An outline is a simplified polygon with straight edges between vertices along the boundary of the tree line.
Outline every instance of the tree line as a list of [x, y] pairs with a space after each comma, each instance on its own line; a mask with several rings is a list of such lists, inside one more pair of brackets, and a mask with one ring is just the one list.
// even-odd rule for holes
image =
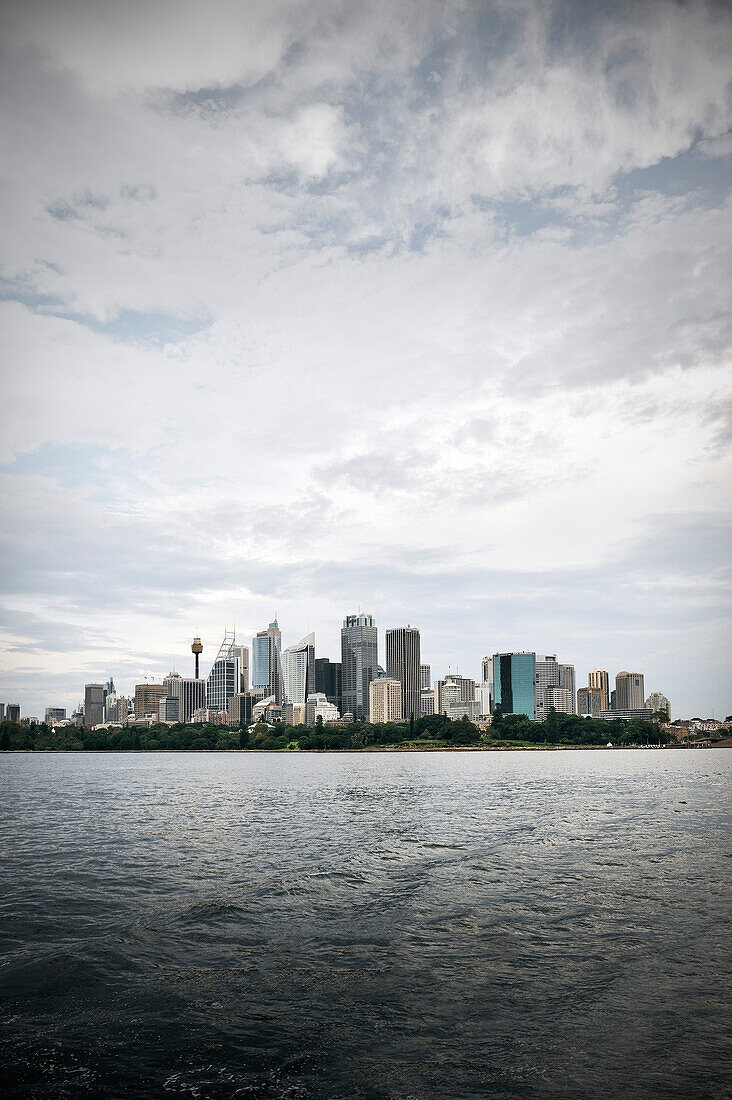
[[616, 745], [669, 743], [670, 737], [654, 720], [608, 721], [550, 712], [544, 721], [532, 721], [524, 715], [504, 714], [497, 710], [490, 730], [481, 730], [465, 717], [454, 721], [443, 715], [424, 716], [412, 721], [375, 724], [359, 720], [344, 726], [323, 725], [320, 720], [313, 727], [258, 723], [252, 727], [176, 724], [89, 730], [72, 726], [52, 727], [44, 723], [28, 726], [7, 722], [0, 723], [0, 751], [176, 751], [279, 750], [347, 750], [408, 745], [431, 747], [465, 747], [489, 744], [580, 745], [602, 746], [610, 742]]

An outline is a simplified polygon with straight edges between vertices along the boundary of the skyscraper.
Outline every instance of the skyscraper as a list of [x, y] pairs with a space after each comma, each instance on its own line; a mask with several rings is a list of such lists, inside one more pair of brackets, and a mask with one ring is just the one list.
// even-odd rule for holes
[[250, 657], [249, 648], [243, 645], [236, 645], [234, 648], [239, 660], [239, 693], [246, 693], [249, 689], [250, 662], [249, 657]]
[[369, 716], [369, 702], [368, 685], [375, 678], [378, 660], [378, 637], [376, 623], [371, 615], [361, 613], [345, 617], [341, 633], [342, 664], [342, 705], [343, 713], [351, 713], [353, 717], [363, 719]]
[[282, 658], [282, 667], [284, 687], [284, 702], [306, 705], [308, 695], [314, 692], [315, 638], [315, 634], [311, 633], [298, 643], [285, 649]]
[[329, 702], [336, 706], [340, 713], [342, 707], [342, 667], [340, 662], [334, 662], [327, 658], [315, 658], [315, 683], [314, 692], [325, 694]]
[[386, 677], [372, 680], [369, 685], [369, 714], [371, 723], [381, 723], [399, 721], [403, 718], [402, 702], [404, 695], [403, 685], [398, 679]]
[[238, 692], [240, 676], [239, 667], [239, 659], [234, 632], [225, 631], [225, 635], [206, 681], [206, 706], [210, 709], [221, 711], [227, 711], [229, 699]]
[[264, 692], [264, 697], [273, 697], [278, 705], [282, 702], [281, 646], [281, 634], [276, 618], [266, 630], [260, 631], [252, 640], [251, 682], [253, 691], [260, 695]]
[[651, 692], [645, 703], [646, 709], [653, 713], [660, 711], [665, 711], [670, 716], [670, 704], [668, 699], [662, 692]]
[[615, 677], [616, 687], [615, 691], [616, 697], [615, 710], [620, 711], [645, 710], [644, 678], [642, 674], [626, 672], [619, 672]]
[[493, 692], [495, 709], [500, 708], [502, 713], [526, 714], [533, 721], [535, 717], [535, 654], [531, 652], [493, 654]]
[[66, 720], [66, 708], [56, 707], [45, 707], [45, 722], [48, 724], [54, 724]]
[[421, 691], [427, 691], [431, 690], [431, 667], [427, 664], [420, 664], [420, 687]]
[[607, 671], [598, 668], [589, 672], [588, 677], [588, 686], [591, 688], [596, 688], [600, 690], [602, 694], [602, 710], [609, 710], [610, 702], [609, 676]]
[[[168, 696], [168, 689], [161, 684], [142, 683], [135, 686], [135, 715], [137, 719], [152, 715], [158, 718], [160, 699]], [[85, 709], [85, 725], [86, 723], [86, 707]]]
[[394, 628], [386, 632], [386, 671], [389, 678], [400, 681], [402, 696], [402, 717], [407, 720], [420, 717], [421, 710], [420, 703], [421, 679], [420, 652], [420, 634], [418, 629], [409, 626], [401, 628]]
[[180, 684], [179, 707], [179, 721], [184, 722], [192, 722], [196, 711], [206, 708], [206, 685], [204, 681], [198, 678], [182, 678]]
[[91, 728], [104, 722], [104, 710], [105, 692], [104, 685], [100, 684], [87, 684], [85, 687], [84, 710], [84, 727]]
[[581, 716], [588, 716], [599, 718], [602, 710], [606, 709], [603, 705], [603, 693], [601, 688], [597, 687], [588, 686], [577, 691], [577, 713]]

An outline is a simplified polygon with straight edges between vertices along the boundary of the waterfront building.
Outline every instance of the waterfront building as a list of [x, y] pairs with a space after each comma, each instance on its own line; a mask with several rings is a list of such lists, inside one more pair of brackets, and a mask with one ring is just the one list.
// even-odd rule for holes
[[420, 664], [420, 691], [427, 691], [431, 690], [431, 668], [429, 664]]
[[341, 633], [342, 667], [342, 703], [344, 710], [351, 713], [355, 719], [367, 719], [369, 715], [369, 683], [375, 678], [377, 669], [378, 639], [377, 627], [372, 616], [363, 613], [345, 617]]
[[251, 694], [241, 692], [233, 695], [229, 700], [228, 709], [229, 718], [231, 725], [250, 724], [253, 718], [253, 702]]
[[6, 711], [5, 705], [4, 703], [0, 703], [0, 721], [2, 721], [6, 720], [6, 715], [5, 711]]
[[485, 656], [481, 662], [481, 683], [490, 685], [492, 690], [493, 680], [493, 660], [491, 656]]
[[543, 696], [543, 718], [552, 710], [558, 713], [575, 714], [575, 700], [574, 691], [558, 686], [550, 686], [545, 689]]
[[465, 716], [472, 720], [478, 714], [479, 706], [476, 700], [476, 684], [473, 679], [454, 674], [447, 674], [444, 679], [436, 682], [434, 690], [435, 696], [435, 712], [446, 716], [452, 720], [457, 720]]
[[644, 678], [642, 674], [631, 672], [620, 672], [616, 675], [615, 682], [616, 686], [615, 691], [616, 700], [613, 710], [620, 711], [639, 711], [645, 709]]
[[308, 695], [312, 693], [314, 688], [315, 634], [311, 633], [298, 643], [285, 649], [282, 658], [282, 666], [284, 689], [284, 701], [293, 704], [300, 704], [305, 705]]
[[242, 645], [235, 645], [233, 648], [234, 655], [238, 657], [239, 663], [239, 682], [238, 693], [245, 693], [249, 691], [250, 657], [249, 647]]
[[500, 708], [502, 713], [524, 714], [534, 721], [536, 704], [535, 685], [535, 665], [536, 655], [532, 652], [499, 653], [493, 655], [493, 687], [494, 709]]
[[206, 702], [207, 708], [219, 711], [227, 711], [229, 699], [239, 691], [240, 683], [239, 656], [234, 632], [225, 631], [225, 635], [206, 681]]
[[588, 687], [600, 690], [602, 694], [602, 705], [601, 709], [605, 710], [610, 708], [610, 697], [609, 676], [606, 670], [598, 668], [590, 671], [588, 677]]
[[158, 712], [159, 720], [165, 722], [178, 722], [180, 719], [180, 700], [178, 695], [168, 695], [160, 699]]
[[7, 704], [6, 711], [6, 720], [14, 723], [19, 724], [21, 720], [21, 708], [20, 704]]
[[369, 685], [369, 720], [373, 723], [380, 723], [401, 721], [403, 717], [402, 704], [404, 695], [402, 682], [395, 678], [386, 677], [372, 680]]
[[105, 723], [123, 724], [127, 721], [129, 713], [129, 701], [127, 697], [114, 695], [108, 695], [105, 701]]
[[[160, 700], [168, 695], [167, 688], [161, 684], [143, 683], [135, 686], [135, 706], [134, 713], [136, 720], [151, 716], [158, 717]], [[85, 726], [89, 724], [85, 702]]]
[[577, 713], [581, 716], [590, 716], [594, 718], [600, 717], [602, 711], [608, 709], [603, 706], [604, 698], [603, 690], [599, 687], [588, 686], [577, 690]]
[[664, 711], [668, 714], [670, 720], [670, 704], [668, 699], [662, 692], [651, 692], [645, 702], [645, 707], [649, 712], [654, 713], [658, 711]]
[[168, 696], [179, 698], [181, 693], [182, 677], [176, 671], [171, 671], [163, 680], [163, 686], [166, 688]]
[[306, 720], [307, 703], [300, 704], [287, 702], [282, 705], [282, 710], [283, 722], [288, 725], [298, 725], [305, 724]]
[[180, 721], [188, 723], [195, 721], [195, 713], [206, 706], [206, 685], [204, 681], [198, 678], [182, 678], [180, 682], [179, 707]]
[[84, 711], [84, 727], [91, 728], [104, 723], [104, 704], [105, 698], [104, 685], [100, 684], [85, 684]]
[[340, 662], [334, 662], [327, 658], [316, 658], [314, 664], [315, 668], [314, 679], [314, 692], [325, 694], [328, 700], [340, 711], [342, 704], [342, 667]]
[[387, 630], [385, 638], [386, 646], [386, 670], [388, 678], [399, 682], [401, 686], [401, 714], [406, 721], [420, 716], [420, 691], [421, 677], [420, 654], [420, 630], [409, 626]]
[[573, 665], [567, 664], [559, 664], [559, 685], [560, 689], [569, 692], [571, 697], [570, 709], [564, 713], [575, 713], [576, 684], [575, 669]]
[[476, 685], [475, 692], [475, 700], [477, 704], [477, 711], [480, 716], [485, 717], [489, 717], [492, 713], [492, 682], [484, 681]]
[[435, 714], [435, 694], [433, 690], [422, 690], [420, 696], [420, 716], [430, 716]]
[[322, 719], [323, 723], [338, 721], [340, 715], [337, 707], [329, 701], [323, 693], [310, 693], [306, 702], [306, 724], [311, 727], [317, 725], [318, 717]]
[[281, 639], [281, 634], [276, 618], [266, 629], [259, 632], [252, 640], [251, 684], [253, 688], [264, 689], [266, 698], [273, 696], [278, 706], [282, 700]]
[[49, 706], [45, 708], [45, 723], [49, 725], [55, 725], [66, 720], [66, 708]]

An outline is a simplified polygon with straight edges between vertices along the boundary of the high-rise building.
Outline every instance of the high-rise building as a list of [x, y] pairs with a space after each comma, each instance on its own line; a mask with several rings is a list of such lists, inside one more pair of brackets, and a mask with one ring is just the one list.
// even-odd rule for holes
[[4, 721], [6, 718], [6, 710], [5, 705], [4, 703], [0, 703], [0, 721]]
[[50, 725], [54, 725], [66, 719], [66, 708], [49, 706], [45, 708], [45, 722]]
[[176, 695], [169, 695], [161, 698], [159, 702], [159, 707], [158, 716], [160, 721], [169, 722], [180, 722], [180, 698]]
[[206, 709], [206, 683], [198, 678], [182, 678], [180, 684], [179, 707], [179, 721], [189, 723], [194, 721], [194, 716], [197, 711]]
[[567, 713], [575, 713], [575, 700], [576, 684], [575, 669], [573, 665], [565, 664], [559, 664], [559, 687], [563, 690], [569, 691], [572, 697], [571, 710]]
[[588, 687], [599, 689], [602, 693], [602, 710], [608, 710], [610, 703], [610, 699], [609, 676], [607, 671], [598, 668], [590, 671], [588, 675]]
[[342, 667], [340, 662], [334, 662], [327, 658], [315, 658], [314, 692], [325, 694], [329, 702], [336, 706], [340, 713], [342, 705], [342, 682], [341, 673]]
[[604, 698], [603, 691], [600, 687], [587, 687], [578, 689], [577, 694], [577, 713], [581, 716], [590, 716], [595, 718], [599, 718], [602, 711], [608, 709], [602, 705]]
[[431, 668], [429, 664], [420, 664], [420, 691], [427, 691], [431, 690]]
[[401, 721], [403, 717], [402, 704], [404, 696], [403, 685], [398, 679], [387, 677], [372, 680], [369, 684], [369, 718], [372, 723], [381, 723]]
[[645, 710], [644, 678], [642, 674], [627, 672], [619, 672], [615, 679], [616, 687], [615, 691], [616, 695], [615, 710], [620, 711]]
[[100, 684], [87, 684], [85, 687], [84, 710], [84, 724], [86, 728], [91, 728], [104, 723], [104, 704], [105, 698], [104, 685]]
[[[158, 717], [160, 699], [168, 696], [168, 689], [161, 684], [142, 683], [135, 686], [135, 718], [139, 719], [150, 716]], [[85, 707], [85, 724], [88, 724], [86, 717], [86, 704]]]
[[448, 673], [443, 679], [436, 682], [434, 687], [435, 701], [435, 712], [440, 714], [448, 713], [448, 702], [453, 708], [456, 703], [475, 703], [475, 691], [476, 685], [474, 680], [457, 674]]
[[239, 691], [240, 683], [239, 657], [234, 632], [225, 631], [225, 635], [206, 681], [206, 705], [209, 710], [227, 711], [229, 698]]
[[664, 711], [670, 716], [670, 704], [668, 699], [662, 692], [651, 692], [645, 702], [645, 708], [652, 713], [659, 711]]
[[129, 701], [125, 696], [108, 695], [105, 701], [105, 722], [109, 723], [122, 724], [126, 722], [129, 714]]
[[475, 694], [475, 699], [478, 706], [478, 715], [488, 717], [492, 714], [493, 707], [492, 692], [492, 682], [483, 681], [482, 683], [476, 685]]
[[341, 630], [342, 666], [342, 706], [344, 712], [350, 712], [355, 719], [366, 719], [369, 715], [369, 683], [375, 678], [378, 664], [378, 635], [376, 625], [371, 615], [360, 613], [347, 616]]
[[403, 719], [407, 720], [420, 717], [421, 666], [420, 661], [420, 634], [418, 629], [409, 626], [400, 628], [394, 628], [386, 632], [386, 669], [388, 678], [397, 680], [401, 684], [402, 700], [401, 706]]
[[481, 682], [484, 684], [490, 684], [492, 689], [493, 681], [493, 660], [491, 656], [485, 656], [481, 662]]
[[534, 721], [536, 700], [535, 689], [535, 665], [536, 655], [532, 652], [493, 654], [493, 687], [494, 709], [500, 708], [502, 713], [524, 714]]
[[239, 689], [238, 693], [246, 693], [249, 691], [250, 659], [249, 647], [242, 645], [236, 645], [234, 648], [235, 653], [238, 657], [239, 661]]
[[297, 644], [286, 648], [282, 655], [282, 668], [284, 687], [284, 701], [293, 704], [305, 705], [309, 694], [313, 694], [315, 683], [315, 634], [311, 633]]
[[267, 697], [271, 696], [275, 698], [277, 705], [281, 705], [282, 695], [281, 649], [281, 634], [276, 618], [266, 630], [260, 631], [252, 640], [251, 684], [253, 689], [263, 689]]
[[7, 704], [6, 711], [6, 720], [15, 723], [20, 723], [21, 715], [21, 709], [20, 704]]
[[434, 715], [435, 713], [435, 694], [433, 690], [422, 690], [420, 696], [420, 715], [424, 717]]
[[305, 721], [308, 726], [315, 726], [320, 717], [324, 723], [336, 721], [340, 718], [338, 710], [327, 698], [323, 693], [311, 693], [307, 699], [305, 709]]

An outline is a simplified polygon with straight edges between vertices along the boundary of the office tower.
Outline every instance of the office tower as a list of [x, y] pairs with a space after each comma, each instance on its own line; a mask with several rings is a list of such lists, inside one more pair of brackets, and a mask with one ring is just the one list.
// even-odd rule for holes
[[489, 717], [492, 713], [492, 682], [483, 682], [476, 685], [475, 692], [475, 698], [477, 705], [477, 711], [480, 716]]
[[159, 702], [159, 707], [158, 716], [160, 721], [169, 722], [180, 722], [180, 698], [176, 695], [169, 695], [161, 698]]
[[247, 725], [252, 722], [253, 703], [252, 696], [248, 692], [234, 694], [229, 701], [228, 710], [230, 724], [237, 725], [243, 723]]
[[388, 678], [396, 680], [401, 684], [402, 700], [401, 705], [402, 717], [406, 720], [420, 717], [421, 664], [420, 666], [420, 634], [418, 629], [409, 626], [401, 628], [394, 628], [386, 632], [386, 670]]
[[104, 723], [104, 685], [100, 684], [87, 684], [85, 687], [84, 710], [84, 724], [86, 728], [91, 728]]
[[199, 679], [199, 659], [203, 649], [202, 643], [200, 637], [196, 636], [193, 640], [191, 647], [191, 650], [194, 655], [195, 665], [195, 670], [194, 675], [195, 679]]
[[591, 671], [588, 676], [588, 686], [591, 688], [598, 688], [602, 693], [602, 710], [607, 710], [610, 705], [610, 698], [609, 677], [607, 671], [598, 668]]
[[427, 691], [431, 690], [431, 667], [427, 664], [420, 664], [420, 691]]
[[6, 711], [6, 720], [17, 724], [20, 723], [21, 713], [21, 709], [20, 704], [7, 704]]
[[599, 687], [588, 686], [577, 690], [577, 713], [581, 716], [590, 716], [595, 718], [599, 718], [602, 711], [606, 709], [603, 705], [603, 690]]
[[533, 721], [535, 717], [535, 654], [531, 652], [493, 654], [493, 687], [494, 709], [500, 708], [502, 713], [524, 714]]
[[167, 690], [168, 696], [175, 697], [180, 697], [182, 678], [176, 671], [171, 671], [163, 680], [163, 685]]
[[329, 702], [336, 706], [340, 713], [342, 703], [342, 684], [341, 673], [342, 667], [340, 662], [333, 662], [326, 658], [315, 658], [314, 686], [315, 693], [325, 694]]
[[234, 650], [239, 660], [239, 684], [238, 693], [247, 693], [249, 690], [250, 656], [248, 647], [243, 645], [235, 645]]
[[45, 707], [45, 719], [46, 724], [54, 725], [66, 719], [66, 708], [56, 707]]
[[135, 686], [135, 718], [139, 719], [151, 716], [157, 717], [159, 713], [159, 704], [161, 698], [167, 697], [168, 691], [162, 684], [153, 684], [143, 683]]
[[266, 697], [273, 696], [277, 704], [281, 704], [282, 696], [281, 650], [281, 634], [276, 618], [266, 630], [260, 631], [252, 640], [251, 684], [253, 689], [264, 689]]
[[571, 696], [571, 710], [567, 713], [575, 713], [575, 697], [576, 687], [575, 670], [573, 665], [565, 664], [559, 664], [559, 685], [560, 689], [568, 691]]
[[626, 672], [619, 672], [615, 677], [616, 689], [616, 700], [615, 709], [619, 712], [645, 709], [644, 678], [642, 674]]
[[444, 714], [453, 721], [465, 716], [471, 719], [477, 716], [478, 710], [478, 705], [476, 701], [476, 685], [474, 680], [455, 674], [447, 674], [444, 679], [436, 682], [434, 691], [435, 697], [435, 713]]
[[206, 684], [202, 679], [182, 678], [180, 684], [179, 707], [179, 721], [184, 722], [193, 722], [196, 711], [206, 709]]
[[337, 721], [340, 716], [338, 710], [327, 698], [323, 693], [319, 692], [310, 694], [307, 699], [305, 709], [305, 724], [311, 727], [315, 726], [318, 722], [318, 718], [322, 719], [323, 723]]
[[105, 722], [109, 723], [122, 724], [126, 722], [129, 712], [129, 701], [125, 696], [109, 695], [105, 701]]
[[373, 723], [381, 723], [401, 721], [403, 717], [402, 707], [404, 695], [403, 685], [398, 679], [386, 677], [372, 680], [369, 684], [369, 720]]
[[535, 657], [535, 718], [542, 721], [545, 717], [548, 709], [546, 698], [547, 689], [559, 687], [559, 666], [556, 655], [537, 655]]
[[651, 692], [645, 703], [645, 708], [652, 713], [659, 711], [664, 711], [670, 716], [670, 704], [668, 698], [660, 692]]
[[229, 698], [238, 692], [240, 676], [239, 669], [239, 659], [234, 632], [225, 631], [225, 635], [206, 681], [206, 705], [208, 709], [218, 711], [227, 711]]
[[297, 644], [286, 648], [282, 655], [282, 669], [284, 688], [284, 701], [293, 704], [306, 704], [308, 695], [314, 692], [315, 634], [311, 633]]
[[493, 660], [491, 656], [485, 656], [481, 662], [481, 683], [493, 685]]
[[0, 721], [4, 721], [6, 718], [5, 709], [5, 705], [4, 703], [0, 703]]
[[378, 658], [378, 641], [377, 628], [371, 615], [361, 613], [346, 617], [341, 631], [342, 663], [342, 704], [344, 712], [350, 712], [356, 720], [368, 718], [369, 694], [368, 684], [376, 677]]
[[422, 690], [420, 696], [420, 715], [424, 717], [434, 715], [435, 713], [435, 694], [433, 690]]

